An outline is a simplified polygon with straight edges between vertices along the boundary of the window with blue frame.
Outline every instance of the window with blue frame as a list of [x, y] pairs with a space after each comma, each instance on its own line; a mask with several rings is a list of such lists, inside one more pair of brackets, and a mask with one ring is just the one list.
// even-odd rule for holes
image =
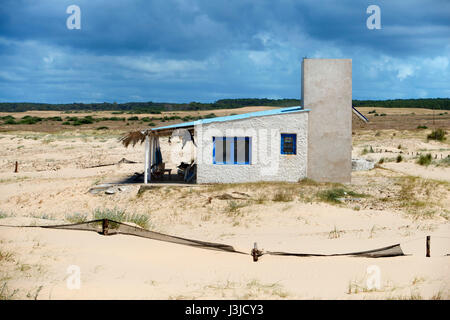
[[295, 155], [296, 153], [296, 143], [297, 137], [296, 139], [296, 134], [281, 134], [281, 154], [287, 154], [287, 155], [291, 154]]
[[247, 165], [251, 164], [251, 137], [213, 137], [213, 164], [232, 164], [236, 165], [238, 164]]

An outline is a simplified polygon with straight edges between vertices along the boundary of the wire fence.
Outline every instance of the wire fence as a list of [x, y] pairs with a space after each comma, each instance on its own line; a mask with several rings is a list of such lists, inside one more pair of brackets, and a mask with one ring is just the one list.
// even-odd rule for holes
[[[27, 228], [40, 228], [90, 231], [98, 233], [106, 236], [119, 234], [136, 236], [161, 241], [205, 249], [239, 254], [250, 255], [253, 257], [253, 261], [258, 261], [258, 258], [264, 255], [283, 256], [310, 257], [325, 257], [348, 256], [354, 256], [375, 258], [405, 256], [401, 248], [400, 243], [380, 248], [370, 250], [346, 253], [321, 254], [313, 253], [302, 253], [258, 250], [256, 242], [249, 253], [237, 250], [231, 245], [224, 244], [191, 239], [160, 233], [152, 231], [139, 227], [107, 219], [99, 219], [80, 223], [55, 225], [43, 225], [39, 226], [33, 225], [26, 226], [18, 225], [0, 225], [2, 227]], [[419, 237], [403, 242], [403, 244], [423, 239], [423, 237]], [[432, 237], [450, 239], [450, 237], [437, 235]], [[427, 248], [429, 245], [429, 235], [427, 238]]]

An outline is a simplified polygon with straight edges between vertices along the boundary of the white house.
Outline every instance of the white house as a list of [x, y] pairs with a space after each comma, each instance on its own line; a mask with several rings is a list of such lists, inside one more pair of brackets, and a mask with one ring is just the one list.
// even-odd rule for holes
[[176, 130], [192, 136], [196, 146], [196, 183], [220, 183], [270, 181], [286, 181], [295, 182], [307, 177], [317, 181], [350, 182], [351, 170], [352, 81], [351, 76], [351, 59], [304, 59], [302, 63], [302, 106], [274, 109], [237, 115], [205, 119], [150, 129], [145, 131], [146, 139], [145, 183], [151, 178], [150, 172], [158, 160], [159, 137], [170, 135]]

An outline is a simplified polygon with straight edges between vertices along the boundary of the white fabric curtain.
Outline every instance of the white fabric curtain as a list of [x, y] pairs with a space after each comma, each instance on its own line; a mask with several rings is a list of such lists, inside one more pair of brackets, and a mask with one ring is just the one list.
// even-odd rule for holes
[[162, 162], [162, 157], [160, 147], [159, 136], [147, 136], [145, 143], [145, 164], [144, 179], [144, 183], [148, 183], [148, 181], [151, 181], [151, 172], [154, 172], [156, 170], [156, 166], [152, 168], [153, 165], [158, 164]]

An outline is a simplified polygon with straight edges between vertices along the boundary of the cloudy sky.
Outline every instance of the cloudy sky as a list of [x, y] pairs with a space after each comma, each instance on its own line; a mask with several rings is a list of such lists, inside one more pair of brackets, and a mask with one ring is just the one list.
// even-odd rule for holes
[[[353, 60], [353, 99], [419, 98], [426, 97], [450, 97], [450, 0], [330, 1], [306, 0], [165, 0], [0, 0], [0, 102], [44, 102], [49, 103], [155, 101], [186, 102], [194, 101], [209, 102], [224, 98], [256, 97], [261, 98], [300, 98], [300, 73], [302, 57], [315, 58], [349, 58]], [[369, 30], [366, 25], [368, 5], [379, 5], [381, 12], [381, 29]], [[66, 10], [72, 4], [81, 8], [81, 29], [68, 29], [66, 23], [69, 15]]]

